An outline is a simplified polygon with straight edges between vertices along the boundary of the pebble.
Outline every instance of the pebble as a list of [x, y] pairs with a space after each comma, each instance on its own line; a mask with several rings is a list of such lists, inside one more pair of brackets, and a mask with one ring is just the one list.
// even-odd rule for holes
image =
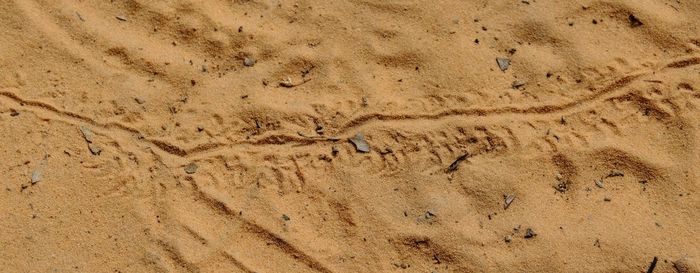
[[321, 123], [317, 124], [315, 130], [317, 134], [322, 135], [323, 135], [323, 134], [325, 130], [323, 126], [323, 124], [319, 124]]
[[42, 171], [40, 170], [35, 170], [32, 172], [31, 179], [31, 183], [32, 185], [37, 183], [41, 181], [42, 177]]
[[94, 144], [90, 143], [89, 142], [88, 147], [90, 151], [93, 155], [100, 155], [102, 151], [102, 149], [98, 146]]
[[700, 272], [697, 268], [692, 268], [691, 263], [687, 257], [683, 257], [673, 262], [674, 267], [678, 273], [685, 273]]
[[254, 58], [250, 57], [245, 57], [243, 63], [245, 66], [250, 67], [254, 66], [256, 62], [256, 60]]
[[290, 88], [295, 86], [293, 81], [292, 81], [290, 77], [287, 77], [287, 78], [279, 82], [279, 84], [280, 86]]
[[352, 142], [358, 152], [360, 152], [365, 153], [370, 152], [370, 148], [369, 144], [365, 141], [364, 135], [361, 133], [357, 133], [356, 136], [350, 139], [350, 142]]
[[511, 194], [505, 196], [504, 207], [504, 209], [507, 209], [511, 204], [514, 200], [515, 199], [515, 195]]
[[640, 26], [644, 25], [635, 15], [631, 14], [628, 17], [629, 23], [630, 21], [630, 26], [634, 28], [636, 27], [640, 27]]
[[501, 71], [505, 72], [508, 68], [509, 68], [511, 60], [507, 58], [497, 58], [496, 60], [499, 67]]
[[194, 163], [190, 163], [184, 167], [184, 171], [188, 174], [193, 174], [197, 172], [198, 166]]
[[85, 126], [81, 124], [80, 129], [80, 130], [84, 138], [88, 143], [92, 143], [93, 141], [93, 134], [91, 130]]
[[115, 18], [121, 21], [127, 21], [127, 17], [123, 15], [117, 15], [119, 16], [115, 16]]
[[624, 175], [625, 174], [621, 171], [617, 170], [611, 170], [611, 171], [608, 175], [608, 177], [623, 177]]
[[527, 82], [520, 80], [515, 80], [514, 82], [513, 80], [512, 87], [514, 89], [519, 89], [527, 84], [525, 83]]
[[510, 243], [512, 240], [512, 236], [508, 235], [506, 236], [505, 236], [504, 240], [506, 243]]
[[531, 228], [527, 228], [525, 233], [524, 238], [528, 239], [537, 236], [537, 235]]
[[602, 188], [604, 187], [603, 182], [603, 180], [602, 179], [598, 179], [594, 181], [596, 182], [595, 183], [597, 187]]

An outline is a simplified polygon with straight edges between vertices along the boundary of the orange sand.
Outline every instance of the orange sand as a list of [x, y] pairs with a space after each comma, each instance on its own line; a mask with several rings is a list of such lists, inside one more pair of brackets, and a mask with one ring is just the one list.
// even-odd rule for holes
[[[646, 272], [654, 256], [659, 258], [654, 272], [700, 272], [700, 107], [700, 0], [592, 0], [464, 1], [370, 0], [219, 0], [119, 1], [13, 0], [0, 2], [0, 204], [0, 272], [606, 272]], [[348, 139], [362, 132], [371, 150], [360, 154]], [[502, 72], [495, 59], [510, 59], [509, 68]], [[515, 196], [506, 210], [503, 196]], [[463, 154], [466, 159], [448, 167]]]

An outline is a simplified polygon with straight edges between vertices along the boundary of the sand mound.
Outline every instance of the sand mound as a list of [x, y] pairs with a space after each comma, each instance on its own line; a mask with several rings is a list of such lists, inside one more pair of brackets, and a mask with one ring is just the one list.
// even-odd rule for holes
[[5, 158], [0, 163], [0, 272], [646, 272], [653, 264], [654, 272], [700, 272], [700, 199], [697, 195], [700, 169], [700, 1], [546, 1], [380, 1], [136, 0], [116, 1], [17, 0], [0, 3], [0, 149]]

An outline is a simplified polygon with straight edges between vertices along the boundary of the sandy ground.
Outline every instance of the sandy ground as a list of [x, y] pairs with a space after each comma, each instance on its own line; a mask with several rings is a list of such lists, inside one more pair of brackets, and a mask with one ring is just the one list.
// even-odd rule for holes
[[[11, 0], [0, 2], [0, 223], [0, 272], [593, 272], [700, 272], [700, 1], [686, 0], [499, 0], [442, 1], [316, 0], [115, 0], [111, 1]], [[361, 133], [369, 147], [348, 140]]]

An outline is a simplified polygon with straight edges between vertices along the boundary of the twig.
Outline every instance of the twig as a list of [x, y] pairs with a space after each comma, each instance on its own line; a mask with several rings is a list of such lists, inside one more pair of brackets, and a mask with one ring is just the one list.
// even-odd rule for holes
[[467, 159], [469, 155], [465, 153], [459, 157], [448, 167], [446, 171], [447, 173], [455, 171], [458, 167], [461, 162]]
[[653, 260], [650, 265], [647, 271], [647, 273], [653, 273], [654, 270], [656, 266], [658, 259], [657, 257], [654, 257]]
[[301, 82], [295, 83], [288, 77], [287, 79], [280, 81], [279, 85], [283, 87], [290, 88], [294, 87], [299, 86], [311, 80], [312, 79], [304, 78]]

